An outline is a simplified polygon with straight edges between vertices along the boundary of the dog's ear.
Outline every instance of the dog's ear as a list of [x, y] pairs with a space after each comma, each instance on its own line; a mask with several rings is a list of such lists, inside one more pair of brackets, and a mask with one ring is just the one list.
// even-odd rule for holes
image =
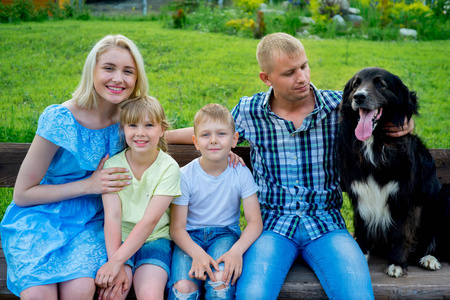
[[352, 101], [351, 96], [353, 89], [354, 82], [356, 79], [357, 74], [356, 74], [350, 79], [349, 79], [345, 86], [343, 91], [342, 100], [340, 105], [341, 109], [341, 111], [343, 111], [348, 110], [345, 108], [349, 108], [347, 109], [350, 110]]
[[409, 119], [414, 115], [418, 115], [418, 109], [419, 107], [416, 94], [414, 91], [410, 91], [409, 89], [402, 81], [398, 76], [395, 76], [395, 87], [397, 92], [397, 96], [399, 100], [401, 108], [400, 111], [404, 112], [403, 114], [398, 116], [398, 125], [403, 124], [405, 117]]
[[343, 102], [344, 100], [345, 99], [349, 99], [350, 94], [352, 90], [353, 83], [356, 75], [354, 75], [346, 84], [343, 91]]

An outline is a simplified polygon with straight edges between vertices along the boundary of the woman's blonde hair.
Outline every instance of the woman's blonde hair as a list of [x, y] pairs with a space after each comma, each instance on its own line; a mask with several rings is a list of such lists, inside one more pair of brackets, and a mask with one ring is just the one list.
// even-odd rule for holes
[[[151, 122], [154, 122], [160, 124], [163, 131], [165, 131], [171, 126], [167, 119], [163, 108], [159, 101], [156, 98], [146, 95], [143, 96], [126, 100], [119, 105], [121, 108], [120, 119], [120, 123], [123, 130], [124, 125], [137, 123], [141, 120], [148, 115]], [[157, 147], [166, 153], [168, 150], [168, 145], [163, 135], [159, 140]]]
[[94, 69], [99, 57], [107, 51], [115, 47], [128, 50], [132, 56], [135, 62], [137, 70], [137, 79], [135, 87], [130, 96], [132, 98], [148, 94], [148, 82], [145, 70], [143, 59], [136, 45], [128, 38], [122, 35], [107, 35], [98, 42], [96, 44], [91, 50], [86, 59], [82, 74], [81, 80], [76, 89], [72, 95], [74, 101], [81, 107], [89, 109], [98, 107], [99, 97], [94, 87]]
[[268, 74], [272, 72], [274, 68], [274, 54], [284, 54], [291, 58], [296, 57], [301, 54], [305, 51], [303, 46], [301, 42], [296, 38], [288, 34], [279, 32], [267, 35], [261, 40], [257, 47], [256, 57], [262, 71], [268, 73]]
[[208, 121], [218, 121], [222, 123], [227, 124], [231, 129], [234, 134], [235, 130], [235, 124], [234, 119], [229, 110], [225, 106], [218, 104], [210, 103], [201, 108], [195, 115], [193, 123], [194, 125], [194, 132], [196, 135], [196, 129], [199, 125]]

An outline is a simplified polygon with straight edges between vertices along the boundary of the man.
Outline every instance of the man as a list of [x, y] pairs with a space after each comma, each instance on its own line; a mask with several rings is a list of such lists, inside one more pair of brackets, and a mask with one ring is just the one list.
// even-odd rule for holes
[[[268, 92], [257, 93], [251, 97], [243, 97], [232, 111], [241, 140], [247, 140], [251, 146], [251, 159], [255, 180], [259, 187], [259, 198], [264, 226], [264, 232], [245, 253], [242, 274], [237, 283], [236, 299], [276, 299], [292, 264], [299, 255], [314, 271], [330, 299], [374, 299], [367, 262], [358, 245], [346, 229], [344, 221], [340, 213], [342, 198], [336, 161], [335, 142], [338, 126], [338, 107], [342, 97], [342, 92], [319, 90], [310, 82], [310, 71], [304, 47], [296, 38], [284, 33], [274, 33], [263, 38], [257, 49], [257, 58], [261, 68], [260, 78], [269, 88]], [[395, 127], [392, 136], [404, 135], [408, 132]], [[182, 142], [175, 134], [168, 138], [169, 142]]]

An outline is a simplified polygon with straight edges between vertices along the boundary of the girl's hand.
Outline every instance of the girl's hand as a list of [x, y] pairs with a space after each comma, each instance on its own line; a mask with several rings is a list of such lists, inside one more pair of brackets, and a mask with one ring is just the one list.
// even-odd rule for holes
[[232, 248], [227, 252], [217, 259], [217, 263], [225, 262], [225, 267], [223, 273], [223, 280], [226, 285], [229, 285], [232, 277], [233, 279], [231, 283], [233, 286], [242, 273], [243, 260], [242, 255], [236, 249]]
[[130, 179], [133, 178], [129, 175], [122, 174], [130, 171], [125, 168], [115, 167], [111, 168], [103, 169], [104, 164], [109, 157], [109, 153], [101, 160], [97, 168], [89, 178], [87, 179], [88, 183], [88, 194], [94, 194], [115, 193], [121, 191], [126, 186], [130, 184]]
[[217, 281], [211, 268], [211, 264], [217, 272], [219, 271], [219, 267], [217, 262], [209, 255], [204, 251], [194, 257], [193, 258], [192, 266], [188, 274], [190, 278], [194, 278], [205, 281], [208, 275], [213, 282]]
[[414, 122], [412, 118], [411, 118], [408, 123], [408, 120], [406, 117], [404, 123], [401, 127], [396, 127], [393, 123], [389, 122], [385, 124], [384, 129], [386, 130], [386, 134], [391, 137], [400, 137], [413, 132], [414, 126]]
[[123, 264], [111, 262], [112, 261], [109, 261], [103, 265], [99, 270], [96, 275], [95, 281], [96, 285], [102, 288], [106, 288], [112, 286], [114, 280], [123, 266]]
[[129, 280], [127, 274], [126, 274], [124, 266], [123, 265], [120, 269], [119, 273], [115, 279], [114, 278], [113, 284], [109, 287], [105, 288], [101, 288], [99, 289], [99, 293], [98, 300], [113, 300], [118, 292], [122, 295], [129, 289]]
[[241, 165], [245, 166], [245, 162], [244, 161], [241, 157], [234, 153], [235, 152], [230, 151], [229, 156], [229, 166], [233, 166], [235, 168], [240, 162], [241, 164]]

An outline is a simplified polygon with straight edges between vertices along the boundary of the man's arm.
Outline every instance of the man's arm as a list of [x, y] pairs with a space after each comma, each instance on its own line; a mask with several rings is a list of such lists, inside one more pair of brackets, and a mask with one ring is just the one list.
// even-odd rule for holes
[[193, 144], [192, 135], [193, 137], [194, 133], [193, 127], [187, 127], [189, 128], [184, 128], [167, 131], [163, 134], [168, 144]]

